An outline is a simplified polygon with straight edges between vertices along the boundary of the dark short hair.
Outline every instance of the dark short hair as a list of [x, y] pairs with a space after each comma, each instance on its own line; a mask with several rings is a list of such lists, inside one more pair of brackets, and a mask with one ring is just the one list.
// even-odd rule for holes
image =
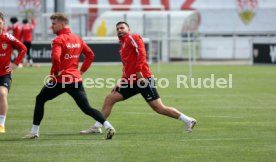
[[65, 22], [66, 26], [67, 25], [69, 21], [67, 16], [63, 13], [57, 12], [58, 13], [53, 13], [55, 14], [51, 15], [50, 19], [53, 20], [59, 20], [57, 21]]
[[28, 23], [28, 19], [26, 18], [22, 20], [23, 25], [24, 24], [27, 24]]
[[0, 13], [0, 20], [1, 18], [4, 22], [4, 15], [1, 11]]
[[18, 22], [18, 21], [17, 17], [11, 17], [10, 20], [11, 23], [13, 24], [17, 22]]
[[124, 21], [121, 21], [117, 23], [116, 26], [121, 25], [119, 24], [124, 24], [129, 27], [129, 24], [128, 23]]

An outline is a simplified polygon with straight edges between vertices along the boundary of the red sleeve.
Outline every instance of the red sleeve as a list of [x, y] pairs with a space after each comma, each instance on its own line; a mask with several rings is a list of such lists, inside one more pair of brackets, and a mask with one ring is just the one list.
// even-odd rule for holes
[[14, 38], [9, 38], [12, 43], [12, 46], [16, 48], [18, 51], [18, 55], [15, 60], [14, 63], [17, 65], [21, 64], [20, 63], [24, 58], [26, 54], [27, 50], [26, 46], [21, 42], [12, 36]]
[[11, 26], [7, 27], [7, 30], [5, 31], [10, 31], [14, 28]]
[[52, 43], [52, 51], [51, 56], [52, 62], [51, 75], [57, 75], [59, 71], [60, 62], [60, 58], [62, 51], [62, 44], [61, 40], [57, 39], [54, 39]]
[[137, 54], [136, 72], [140, 72], [142, 68], [143, 63], [147, 62], [146, 61], [146, 52], [143, 40], [142, 39], [140, 36], [135, 36], [135, 37], [133, 36], [132, 44], [134, 47]]
[[20, 41], [24, 42], [23, 41], [23, 35], [24, 33], [23, 26], [22, 26], [20, 34]]
[[89, 68], [92, 63], [94, 59], [94, 54], [93, 52], [84, 41], [83, 43], [84, 47], [82, 51], [82, 52], [85, 56], [85, 59], [80, 70], [82, 72], [86, 72], [88, 68]]
[[35, 28], [36, 26], [36, 19], [35, 21], [34, 17], [32, 17], [32, 28]]

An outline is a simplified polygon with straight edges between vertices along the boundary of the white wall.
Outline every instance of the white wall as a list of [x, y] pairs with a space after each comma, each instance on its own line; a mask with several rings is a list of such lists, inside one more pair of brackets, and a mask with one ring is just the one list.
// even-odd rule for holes
[[202, 37], [201, 40], [201, 52], [200, 57], [203, 59], [250, 59], [251, 57], [251, 44], [252, 38], [250, 37], [233, 37], [235, 38], [229, 37]]

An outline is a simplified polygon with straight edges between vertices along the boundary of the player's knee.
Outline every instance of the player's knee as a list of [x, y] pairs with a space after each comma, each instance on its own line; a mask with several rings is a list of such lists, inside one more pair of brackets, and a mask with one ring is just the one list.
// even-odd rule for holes
[[41, 100], [41, 96], [39, 95], [36, 96], [36, 101], [40, 101]]
[[111, 94], [110, 94], [106, 96], [105, 101], [106, 104], [113, 104], [117, 102], [116, 98]]
[[7, 98], [8, 93], [4, 90], [0, 90], [0, 99], [4, 99]]
[[91, 113], [87, 110], [89, 109], [81, 109], [83, 113], [87, 115], [91, 115]]
[[39, 93], [36, 97], [36, 102], [40, 102], [41, 103], [42, 102], [46, 102], [45, 97], [44, 97], [40, 94]]

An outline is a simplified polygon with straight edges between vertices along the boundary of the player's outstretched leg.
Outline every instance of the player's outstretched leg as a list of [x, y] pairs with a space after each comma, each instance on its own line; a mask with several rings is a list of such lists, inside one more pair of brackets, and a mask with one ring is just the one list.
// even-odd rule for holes
[[[113, 106], [115, 103], [120, 101], [124, 99], [123, 98], [122, 95], [115, 91], [110, 94], [106, 96], [103, 106], [101, 111], [105, 118], [108, 118], [112, 110]], [[101, 131], [102, 124], [101, 123], [97, 121], [93, 126], [85, 130], [80, 131], [80, 134], [84, 135], [89, 134], [98, 134], [102, 133], [102, 129]]]
[[181, 120], [182, 121], [185, 123], [185, 128], [186, 132], [191, 133], [194, 127], [197, 123], [196, 119], [195, 119], [191, 117], [187, 116], [184, 114], [180, 112], [176, 109], [172, 107], [165, 106], [162, 102], [160, 98], [149, 102], [148, 103], [154, 111], [155, 111], [160, 114], [165, 115], [169, 117], [170, 117]]

